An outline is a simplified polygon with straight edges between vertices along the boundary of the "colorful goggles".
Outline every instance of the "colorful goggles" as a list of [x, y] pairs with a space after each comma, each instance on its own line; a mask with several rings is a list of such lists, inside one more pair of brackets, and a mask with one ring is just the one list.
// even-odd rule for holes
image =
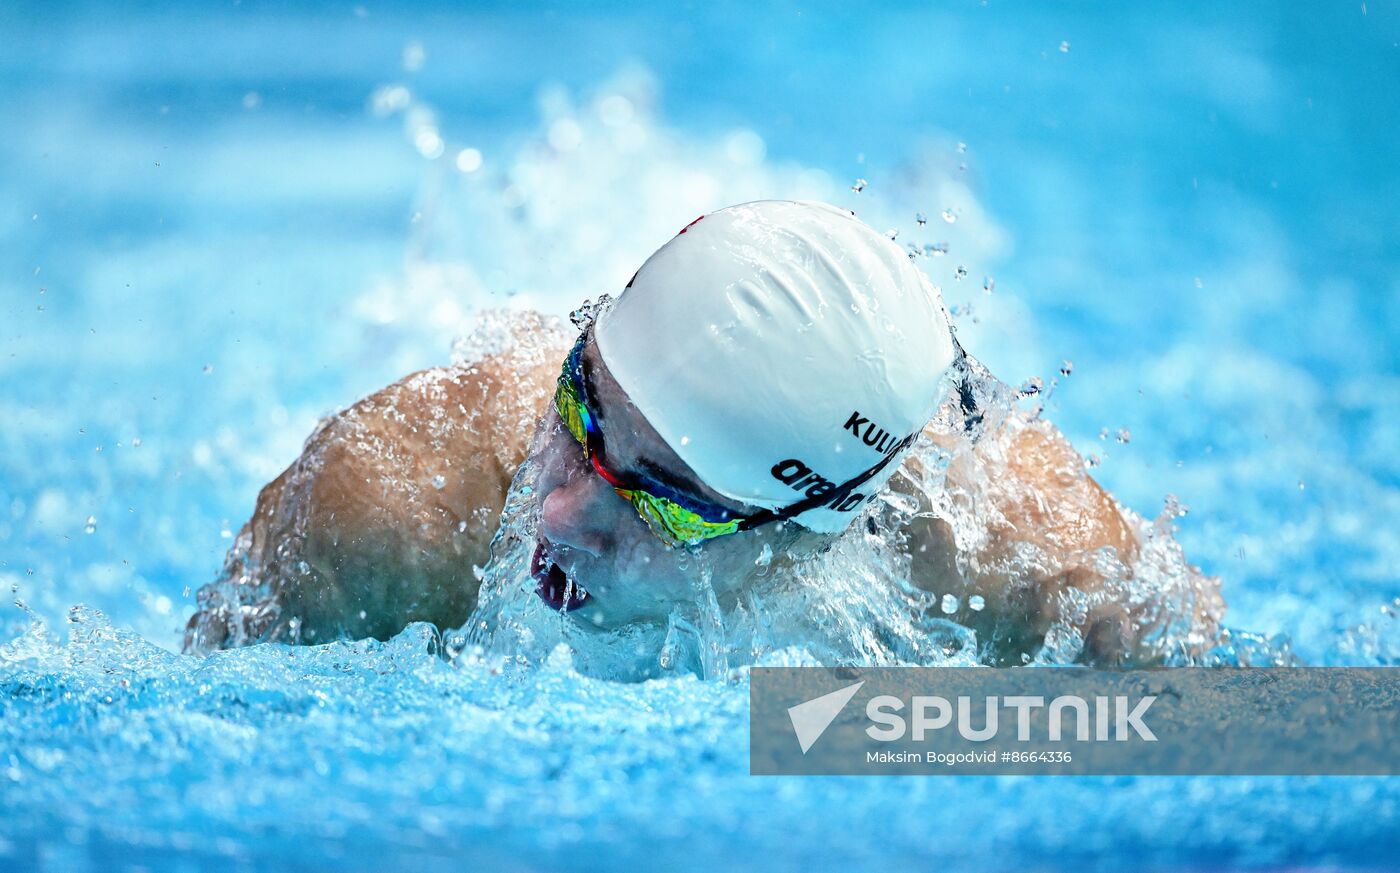
[[582, 368], [582, 354], [587, 335], [586, 331], [580, 337], [564, 364], [556, 389], [555, 406], [566, 427], [580, 444], [594, 469], [621, 497], [629, 502], [655, 535], [669, 546], [692, 545], [740, 530], [742, 520], [721, 508], [699, 504], [659, 482], [648, 479], [627, 483], [607, 469], [602, 462], [604, 454], [602, 436], [595, 419], [589, 410], [585, 377]]
[[602, 460], [604, 454], [602, 435], [589, 408], [585, 375], [582, 365], [582, 354], [589, 332], [584, 330], [564, 363], [555, 394], [555, 407], [568, 430], [580, 444], [594, 469], [620, 496], [631, 504], [655, 535], [670, 547], [698, 544], [713, 538], [792, 518], [815, 508], [838, 504], [856, 488], [876, 475], [915, 441], [920, 432], [910, 434], [873, 466], [828, 492], [804, 498], [786, 507], [775, 509], [762, 509], [750, 516], [739, 517], [721, 508], [700, 503], [653, 479], [638, 476], [629, 484], [608, 470]]

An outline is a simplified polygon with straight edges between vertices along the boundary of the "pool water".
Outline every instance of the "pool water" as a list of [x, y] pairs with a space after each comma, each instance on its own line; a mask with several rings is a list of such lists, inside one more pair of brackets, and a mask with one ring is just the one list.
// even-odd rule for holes
[[1400, 789], [1387, 779], [761, 779], [747, 776], [747, 683], [742, 671], [628, 683], [599, 678], [559, 650], [529, 668], [441, 656], [442, 640], [422, 626], [383, 643], [256, 647], [199, 660], [175, 653], [197, 588], [214, 577], [259, 488], [292, 460], [319, 417], [417, 368], [448, 362], [484, 308], [537, 307], [556, 314], [622, 285], [645, 256], [696, 215], [724, 204], [774, 196], [829, 199], [892, 231], [943, 289], [965, 344], [1007, 383], [1054, 383], [1045, 411], [1097, 465], [1095, 477], [1149, 519], [1171, 499], [1186, 555], [1223, 581], [1228, 625], [1311, 664], [1400, 665], [1400, 366], [1400, 161], [1400, 14], [1384, 3], [1287, 7], [1244, 3], [1110, 9], [994, 1], [921, 11], [712, 4], [690, 9], [427, 6], [413, 11], [362, 6], [233, 4], [214, 10], [19, 3], [0, 10], [0, 448], [0, 582], [17, 603], [0, 613], [0, 867], [26, 870], [369, 867], [404, 870], [435, 862], [509, 869], [720, 864], [773, 869], [875, 867], [1160, 869], [1293, 866], [1392, 869], [1400, 856]]

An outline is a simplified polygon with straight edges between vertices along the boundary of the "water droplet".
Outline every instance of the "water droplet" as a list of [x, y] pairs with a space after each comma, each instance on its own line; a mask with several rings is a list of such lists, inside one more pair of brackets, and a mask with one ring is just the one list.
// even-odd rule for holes
[[447, 482], [446, 477], [441, 474], [433, 476], [431, 482], [434, 489], [441, 490], [446, 486]]
[[602, 294], [595, 300], [586, 300], [576, 309], [570, 313], [570, 321], [581, 331], [586, 329], [603, 309], [612, 301], [609, 294]]
[[1070, 49], [1070, 43], [1067, 41], [1062, 41], [1059, 46], [1059, 51], [1062, 53], [1068, 53]]
[[187, 585], [183, 588], [182, 595], [185, 598], [189, 598], [191, 595], [191, 587]]
[[1193, 282], [1195, 287], [1199, 289], [1203, 287], [1203, 281], [1199, 276], [1194, 278]]
[[1102, 427], [1099, 433], [1099, 440], [1106, 440], [1109, 434], [1109, 429], [1106, 427]]
[[856, 178], [852, 184], [851, 189], [853, 192], [858, 193], [862, 192], [867, 187], [868, 183], [864, 178]]
[[950, 593], [943, 595], [940, 606], [942, 613], [950, 615], [956, 613], [959, 607], [959, 598]]
[[960, 281], [968, 275], [968, 271], [965, 266], [959, 265], [955, 271], [955, 280]]
[[413, 142], [420, 155], [430, 160], [434, 160], [442, 155], [445, 148], [445, 143], [441, 135], [435, 127], [424, 125], [418, 129], [414, 135]]
[[131, 444], [132, 447], [140, 447], [142, 443], [141, 438], [137, 437], [132, 439]]
[[481, 152], [475, 148], [468, 148], [460, 150], [455, 161], [456, 166], [459, 171], [470, 174], [480, 169], [483, 163], [483, 157]]
[[968, 604], [969, 608], [973, 611], [978, 612], [982, 611], [985, 607], [985, 600], [983, 596], [979, 595], [973, 595], [969, 597]]
[[633, 104], [627, 97], [620, 94], [612, 94], [605, 97], [598, 102], [596, 109], [601, 120], [609, 127], [622, 127], [626, 125], [633, 119], [635, 112]]
[[1067, 377], [1071, 375], [1073, 371], [1074, 365], [1071, 360], [1066, 359], [1062, 361], [1062, 364], [1059, 372], [1063, 376]]
[[924, 253], [929, 256], [940, 257], [948, 253], [949, 249], [949, 244], [945, 242], [944, 243], [928, 244], [924, 245]]
[[1120, 428], [1115, 435], [1116, 440], [1121, 444], [1127, 444], [1130, 442], [1132, 437], [1131, 432], [1128, 428]]
[[381, 117], [401, 111], [408, 108], [412, 101], [411, 91], [401, 85], [379, 87], [371, 96], [371, 107], [374, 114]]
[[927, 224], [927, 216], [921, 212], [916, 212], [915, 217], [916, 222], [919, 226], [923, 226]]
[[84, 529], [86, 534], [92, 534], [96, 532], [97, 522], [95, 516], [89, 515], [86, 520]]
[[958, 153], [965, 153], [967, 149], [966, 143], [961, 141], [957, 143], [956, 148]]
[[206, 375], [212, 374], [214, 372], [214, 368], [212, 364], [206, 364], [203, 368], [202, 372]]
[[422, 68], [426, 60], [426, 52], [422, 44], [416, 41], [411, 41], [405, 45], [402, 55], [402, 61], [403, 69], [407, 72], [416, 72]]
[[1297, 488], [1301, 491], [1305, 490], [1305, 483], [1303, 480], [1299, 480]]
[[892, 241], [897, 239], [900, 231], [896, 228], [891, 228], [886, 231], [885, 234]]
[[982, 287], [985, 293], [991, 294], [995, 289], [995, 279], [989, 275], [984, 277]]
[[1091, 454], [1085, 458], [1085, 468], [1092, 469], [1099, 467], [1101, 463], [1101, 460], [1098, 455]]
[[941, 216], [944, 221], [949, 224], [954, 224], [957, 220], [957, 215], [950, 207], [942, 211]]
[[550, 145], [559, 152], [568, 152], [578, 148], [584, 141], [584, 130], [578, 122], [571, 118], [561, 118], [550, 126], [547, 136]]
[[467, 529], [467, 522], [464, 520], [460, 520], [457, 525], [456, 529], [458, 533], [464, 533]]
[[1034, 376], [1023, 383], [1019, 390], [1022, 397], [1033, 396], [1040, 393], [1043, 389], [1043, 382], [1042, 378], [1038, 376]]
[[773, 550], [769, 544], [765, 543], [759, 555], [755, 561], [755, 565], [761, 567], [768, 567], [771, 563], [773, 556]]

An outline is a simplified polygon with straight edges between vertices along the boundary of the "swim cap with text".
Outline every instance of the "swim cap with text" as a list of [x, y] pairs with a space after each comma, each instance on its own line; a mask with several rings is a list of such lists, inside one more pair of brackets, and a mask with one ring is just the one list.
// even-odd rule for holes
[[779, 509], [806, 497], [832, 493], [832, 502], [797, 516], [798, 523], [817, 531], [839, 532], [900, 465], [896, 456], [879, 474], [845, 495], [837, 488], [889, 455], [907, 451], [907, 441], [928, 423], [943, 395], [943, 377], [954, 356], [948, 320], [937, 291], [898, 246], [844, 210], [817, 202], [761, 201], [722, 209], [698, 219], [648, 259], [626, 291], [599, 317], [594, 330], [599, 352], [614, 378], [659, 434], [704, 482], [726, 497], [758, 508]]

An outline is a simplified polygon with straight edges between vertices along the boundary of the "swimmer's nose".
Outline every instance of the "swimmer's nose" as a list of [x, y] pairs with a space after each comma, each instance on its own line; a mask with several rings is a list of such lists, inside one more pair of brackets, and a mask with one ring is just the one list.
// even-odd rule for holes
[[616, 523], [612, 503], [622, 504], [609, 487], [596, 476], [577, 478], [551, 490], [545, 497], [541, 507], [541, 533], [552, 543], [571, 547], [596, 556], [605, 551], [612, 525]]

